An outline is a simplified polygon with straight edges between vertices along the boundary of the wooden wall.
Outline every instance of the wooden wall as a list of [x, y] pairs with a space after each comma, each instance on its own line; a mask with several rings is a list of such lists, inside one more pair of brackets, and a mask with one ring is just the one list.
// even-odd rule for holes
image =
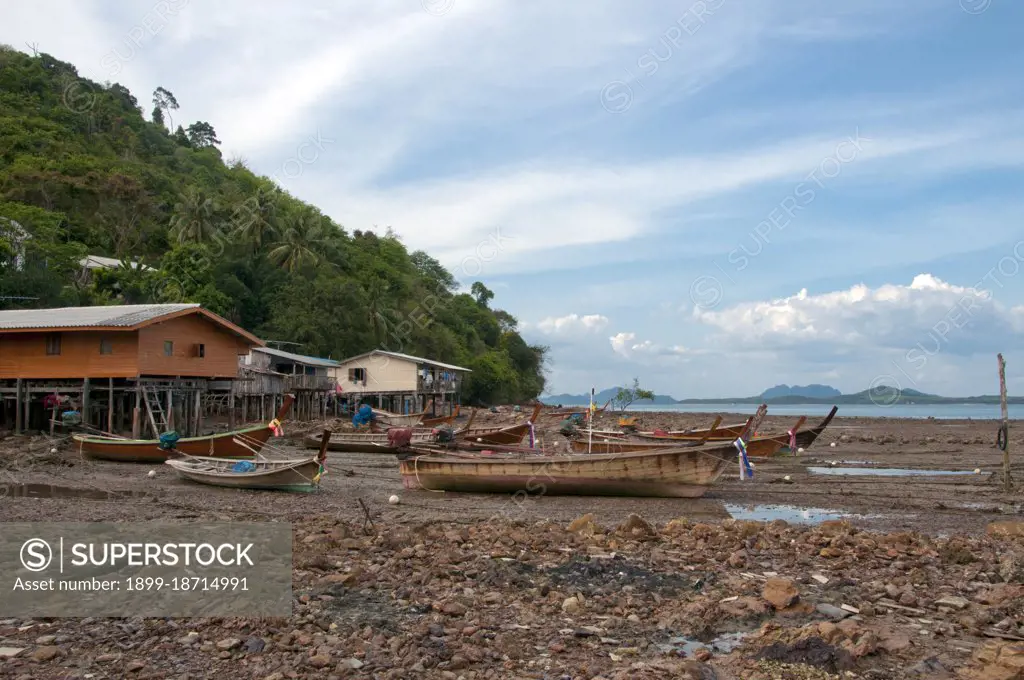
[[[211, 321], [198, 315], [185, 315], [139, 329], [138, 360], [140, 374], [152, 376], [183, 376], [233, 378], [238, 374], [239, 355], [248, 353], [250, 346], [245, 340], [223, 329]], [[169, 357], [164, 354], [164, 343], [167, 339], [174, 342], [173, 355]], [[205, 345], [205, 359], [195, 356], [195, 346], [200, 343]]]
[[[104, 332], [81, 331], [61, 333], [61, 355], [46, 355], [46, 333], [0, 333], [0, 379], [14, 379], [19, 378], [38, 379], [125, 378], [138, 376], [138, 342], [137, 333], [128, 331]], [[105, 355], [100, 353], [100, 339], [110, 339], [113, 353]]]
[[[341, 364], [338, 368], [329, 369], [329, 374], [333, 375], [341, 386], [344, 392], [350, 394], [392, 392], [415, 392], [417, 388], [417, 365], [413, 362], [385, 355], [373, 354], [366, 357]], [[349, 377], [349, 368], [364, 368], [367, 372], [366, 384], [350, 382]]]

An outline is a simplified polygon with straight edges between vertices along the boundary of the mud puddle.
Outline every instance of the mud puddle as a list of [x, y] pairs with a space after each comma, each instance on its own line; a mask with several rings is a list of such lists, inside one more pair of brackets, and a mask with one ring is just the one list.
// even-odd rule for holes
[[726, 509], [733, 518], [738, 520], [768, 522], [776, 520], [782, 520], [794, 524], [818, 524], [825, 521], [852, 518], [863, 519], [867, 516], [820, 508], [809, 508], [779, 504], [739, 505], [733, 504], [726, 504]]
[[734, 632], [720, 635], [708, 641], [703, 641], [697, 638], [680, 636], [669, 639], [667, 643], [658, 644], [659, 649], [662, 653], [688, 657], [692, 657], [700, 648], [705, 648], [717, 654], [728, 654], [740, 646], [749, 633], [741, 632]]
[[807, 471], [812, 474], [826, 475], [887, 476], [898, 477], [909, 476], [973, 476], [975, 472], [968, 470], [939, 470], [892, 468], [846, 467], [830, 467], [808, 467]]
[[0, 498], [8, 497], [21, 498], [60, 498], [98, 500], [118, 500], [128, 498], [145, 498], [153, 496], [150, 492], [134, 491], [123, 491], [119, 492], [96, 489], [71, 487], [46, 484], [0, 484]]

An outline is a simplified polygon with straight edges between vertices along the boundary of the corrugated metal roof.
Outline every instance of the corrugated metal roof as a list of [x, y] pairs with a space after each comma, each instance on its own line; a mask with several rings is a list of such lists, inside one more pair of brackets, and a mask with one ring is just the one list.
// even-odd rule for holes
[[417, 363], [425, 364], [445, 369], [466, 372], [472, 372], [472, 370], [467, 368], [402, 353], [382, 350], [374, 350], [369, 352], [346, 359], [338, 363], [344, 364], [375, 354], [381, 354]]
[[[95, 255], [90, 255], [80, 260], [80, 265], [89, 269], [95, 269], [120, 268], [122, 261], [118, 259]], [[146, 271], [155, 271], [153, 268], [133, 260], [128, 262], [132, 267]]]
[[169, 314], [201, 306], [196, 303], [183, 304], [133, 305], [120, 305], [24, 310], [0, 310], [0, 330], [51, 328], [129, 327]]
[[295, 354], [281, 350], [264, 347], [259, 348], [254, 348], [253, 351], [257, 351], [291, 361], [304, 364], [331, 367], [339, 366], [340, 362], [334, 360], [304, 355]]

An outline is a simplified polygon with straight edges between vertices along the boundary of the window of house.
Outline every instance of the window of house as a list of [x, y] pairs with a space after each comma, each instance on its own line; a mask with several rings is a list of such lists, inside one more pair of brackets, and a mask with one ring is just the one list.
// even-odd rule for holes
[[201, 358], [205, 358], [205, 344], [200, 343], [196, 345], [195, 349], [195, 353], [196, 357]]
[[349, 381], [354, 382], [362, 382], [366, 380], [366, 368], [350, 368], [348, 372], [349, 377]]
[[100, 343], [100, 355], [111, 355], [113, 352], [112, 340], [108, 338], [101, 338]]
[[46, 335], [46, 355], [61, 355], [61, 333], [51, 333]]
[[174, 346], [173, 341], [164, 341], [164, 355], [169, 357], [173, 356]]

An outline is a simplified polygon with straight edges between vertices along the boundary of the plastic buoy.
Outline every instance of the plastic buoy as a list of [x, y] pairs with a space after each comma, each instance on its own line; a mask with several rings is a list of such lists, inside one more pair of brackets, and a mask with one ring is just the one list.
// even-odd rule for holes
[[389, 504], [394, 505], [395, 505], [399, 504], [400, 500], [399, 496], [397, 495], [391, 495], [388, 500]]
[[981, 472], [980, 468], [975, 468], [973, 472], [975, 474], [980, 474]]
[[798, 453], [804, 453], [805, 451], [805, 449], [803, 447], [799, 447], [797, 450]]
[[55, 454], [58, 453], [58, 449], [55, 447], [53, 448], [51, 448], [50, 452], [51, 454]]
[[835, 442], [831, 442], [830, 445], [831, 448], [835, 448], [836, 447], [836, 443]]
[[156, 474], [155, 470], [150, 470], [148, 473], [148, 477], [153, 478], [157, 475]]
[[784, 481], [788, 482], [791, 481], [791, 477], [790, 475], [786, 475], [785, 477], [784, 475]]

